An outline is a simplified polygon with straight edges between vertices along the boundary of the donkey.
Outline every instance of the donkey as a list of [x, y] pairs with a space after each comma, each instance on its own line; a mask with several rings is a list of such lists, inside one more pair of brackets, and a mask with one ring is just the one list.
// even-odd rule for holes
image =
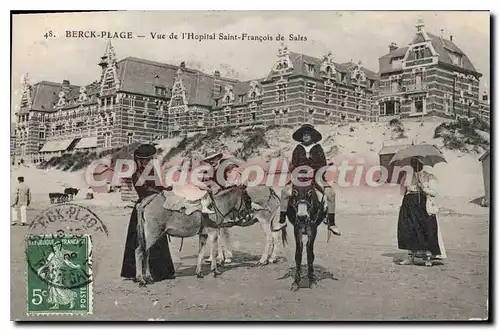
[[[228, 227], [241, 224], [247, 217], [250, 208], [250, 204], [246, 194], [245, 187], [239, 186], [232, 186], [212, 195], [212, 203], [216, 210], [216, 214], [202, 214], [200, 210], [196, 210], [188, 215], [181, 209], [180, 211], [165, 209], [163, 206], [166, 199], [163, 193], [152, 195], [143, 200], [138, 208], [138, 225], [137, 229], [139, 245], [135, 250], [136, 268], [136, 279], [141, 287], [153, 281], [149, 267], [149, 250], [157, 241], [160, 237], [166, 235], [184, 238], [199, 235], [199, 246], [196, 271], [197, 278], [203, 278], [202, 268], [203, 252], [207, 239], [210, 228], [215, 229], [222, 227]], [[216, 276], [220, 274], [215, 259], [211, 262], [211, 271]], [[212, 234], [217, 231], [210, 231]]]
[[287, 218], [293, 226], [296, 245], [295, 258], [296, 266], [296, 270], [291, 290], [298, 291], [301, 278], [301, 267], [303, 251], [303, 245], [302, 236], [305, 234], [308, 238], [306, 245], [307, 263], [309, 283], [309, 288], [316, 284], [317, 280], [314, 274], [314, 243], [316, 238], [318, 226], [324, 221], [327, 211], [325, 206], [324, 195], [320, 193], [322, 199], [320, 199], [313, 183], [311, 185], [302, 187], [296, 186], [293, 187], [287, 211]]
[[[281, 247], [286, 245], [287, 239], [286, 226], [278, 224], [280, 204], [280, 198], [271, 187], [265, 186], [249, 186], [246, 190], [248, 195], [251, 199], [252, 203], [252, 209], [250, 213], [250, 218], [255, 221], [253, 223], [259, 222], [265, 234], [266, 240], [266, 245], [257, 266], [263, 266], [272, 263], [278, 262], [278, 254]], [[216, 246], [218, 254], [216, 259], [218, 264], [230, 263], [232, 255], [229, 232], [227, 228], [223, 228], [218, 234], [209, 235], [209, 239], [210, 247]], [[211, 253], [216, 249], [210, 249], [210, 255], [206, 262], [211, 262], [214, 257]], [[217, 238], [222, 239], [222, 243], [216, 240]], [[280, 231], [282, 241], [280, 243]], [[248, 225], [252, 225], [251, 221]]]

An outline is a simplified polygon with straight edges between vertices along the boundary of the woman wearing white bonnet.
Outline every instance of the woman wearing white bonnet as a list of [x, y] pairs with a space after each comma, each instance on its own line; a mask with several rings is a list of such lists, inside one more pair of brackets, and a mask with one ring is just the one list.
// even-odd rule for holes
[[438, 224], [437, 231], [438, 229], [438, 241], [441, 254], [434, 257], [434, 258], [439, 259], [443, 259], [447, 258], [446, 252], [442, 237], [441, 228], [439, 221], [436, 214], [438, 213], [439, 209], [436, 202], [436, 198], [438, 191], [438, 181], [435, 175], [433, 166], [424, 165], [422, 171], [421, 179], [422, 181], [422, 187], [427, 194], [427, 204], [426, 208], [428, 213], [436, 215], [436, 219]]

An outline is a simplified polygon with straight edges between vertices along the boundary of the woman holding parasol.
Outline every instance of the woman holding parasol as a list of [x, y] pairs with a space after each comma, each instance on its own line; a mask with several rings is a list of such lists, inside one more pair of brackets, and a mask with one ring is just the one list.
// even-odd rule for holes
[[412, 169], [411, 178], [406, 178], [402, 186], [404, 197], [399, 211], [398, 226], [398, 247], [408, 251], [408, 259], [399, 262], [400, 265], [404, 265], [413, 264], [415, 257], [425, 257], [425, 266], [432, 266], [432, 258], [444, 258], [445, 254], [441, 238], [436, 215], [438, 209], [434, 200], [437, 193], [437, 180], [433, 173], [432, 168], [437, 162], [447, 162], [437, 148], [431, 145], [413, 145], [403, 150], [398, 151], [391, 161], [391, 163], [397, 163], [401, 164], [409, 161]]

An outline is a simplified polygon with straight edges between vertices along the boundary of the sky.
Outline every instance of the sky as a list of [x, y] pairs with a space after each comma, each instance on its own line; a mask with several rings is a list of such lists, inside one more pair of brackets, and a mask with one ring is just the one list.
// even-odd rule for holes
[[[184, 60], [187, 66], [210, 72], [218, 70], [235, 78], [246, 80], [266, 76], [275, 62], [280, 42], [275, 40], [277, 34], [300, 36], [307, 41], [284, 41], [290, 51], [321, 57], [330, 50], [336, 62], [361, 61], [364, 66], [378, 72], [378, 58], [388, 52], [388, 46], [392, 41], [403, 47], [411, 42], [416, 30], [415, 25], [419, 18], [423, 20], [426, 31], [438, 35], [442, 34], [447, 39], [451, 34], [455, 43], [467, 54], [478, 71], [483, 74], [480, 84], [481, 91], [489, 91], [490, 71], [490, 12], [416, 12], [412, 11], [396, 12], [372, 11], [357, 12], [341, 11], [129, 11], [123, 12], [73, 13], [16, 15], [13, 19], [12, 32], [12, 111], [19, 102], [22, 76], [28, 72], [32, 84], [41, 80], [61, 82], [65, 79], [76, 85], [88, 84], [100, 78], [100, 68], [98, 64], [106, 45], [106, 39], [74, 39], [65, 37], [67, 30], [124, 31], [147, 38], [121, 39], [111, 39], [118, 59], [130, 56], [177, 65]], [[152, 40], [150, 33], [167, 34], [173, 33], [179, 34], [183, 32], [204, 33], [221, 33], [272, 36], [272, 41], [245, 41]], [[49, 38], [43, 36], [51, 31], [55, 37]]]

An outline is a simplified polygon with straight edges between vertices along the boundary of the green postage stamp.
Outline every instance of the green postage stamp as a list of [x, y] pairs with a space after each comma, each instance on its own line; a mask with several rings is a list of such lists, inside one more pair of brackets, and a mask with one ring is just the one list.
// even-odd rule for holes
[[81, 235], [58, 234], [54, 235], [35, 235], [31, 234], [26, 237], [27, 294], [27, 315], [51, 315], [64, 314], [71, 315], [92, 314], [92, 278], [91, 249], [91, 238], [89, 234]]

